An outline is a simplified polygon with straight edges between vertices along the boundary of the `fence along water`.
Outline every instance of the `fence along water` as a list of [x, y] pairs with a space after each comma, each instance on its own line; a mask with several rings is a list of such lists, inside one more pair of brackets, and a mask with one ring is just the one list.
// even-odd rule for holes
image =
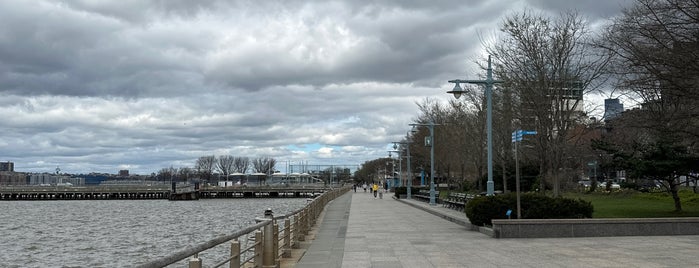
[[[288, 214], [275, 217], [271, 210], [265, 210], [264, 217], [256, 219], [257, 224], [239, 230], [229, 235], [219, 237], [203, 243], [183, 249], [168, 256], [160, 258], [139, 266], [139, 268], [150, 268], [163, 267], [185, 259], [190, 258], [188, 262], [190, 268], [201, 268], [205, 260], [199, 257], [200, 253], [219, 245], [230, 241], [230, 255], [224, 260], [212, 265], [211, 267], [220, 267], [228, 263], [231, 268], [243, 267], [248, 264], [257, 267], [277, 267], [281, 258], [291, 257], [291, 249], [299, 247], [300, 241], [304, 241], [307, 234], [328, 202], [349, 191], [349, 186], [328, 191], [313, 199], [304, 207]], [[284, 226], [280, 229], [277, 223], [280, 219], [284, 221]], [[241, 240], [244, 241], [245, 248], [241, 248]]]

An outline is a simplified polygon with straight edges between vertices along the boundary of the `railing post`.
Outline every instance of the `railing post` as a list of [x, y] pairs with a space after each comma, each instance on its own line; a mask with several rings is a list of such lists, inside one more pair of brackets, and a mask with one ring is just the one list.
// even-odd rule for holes
[[229, 268], [240, 268], [240, 243], [238, 239], [234, 239], [231, 244], [231, 246], [230, 253], [232, 258], [231, 259], [229, 263]]
[[271, 268], [276, 267], [275, 262], [276, 257], [274, 256], [275, 252], [274, 247], [274, 233], [273, 214], [271, 208], [268, 208], [264, 214], [265, 218], [269, 220], [268, 224], [264, 225], [263, 244], [263, 251], [262, 253], [263, 257], [262, 268]]
[[307, 213], [306, 214], [306, 220], [305, 224], [306, 224], [303, 228], [304, 233], [307, 234], [311, 229], [311, 222], [313, 219], [313, 203], [311, 203], [311, 205], [308, 209]]
[[[303, 233], [302, 220], [303, 222], [304, 214], [304, 210], [301, 210], [296, 216], [295, 214], [295, 219], [294, 223], [295, 227], [294, 226], [295, 240], [298, 241], [305, 241], [305, 237]], [[294, 246], [299, 249], [300, 245], [297, 241]]]
[[291, 222], [290, 218], [287, 217], [284, 221], [284, 235], [283, 252], [282, 257], [287, 258], [291, 257], [291, 233], [292, 235], [291, 228]]
[[255, 255], [254, 260], [255, 266], [261, 266], [262, 262], [263, 244], [263, 236], [261, 231], [257, 230], [255, 233], [255, 247], [254, 251]]
[[191, 268], [202, 268], [202, 261], [199, 257], [198, 259], [198, 254], [196, 254], [189, 260], [189, 264], [188, 267]]
[[276, 220], [273, 220], [273, 245], [273, 249], [274, 255], [273, 253], [275, 268], [279, 262], [279, 226]]

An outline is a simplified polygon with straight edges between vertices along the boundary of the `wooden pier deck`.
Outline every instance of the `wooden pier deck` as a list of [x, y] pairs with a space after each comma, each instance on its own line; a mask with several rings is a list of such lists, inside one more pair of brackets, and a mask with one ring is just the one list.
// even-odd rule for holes
[[[131, 199], [169, 199], [171, 192], [169, 185], [135, 185], [123, 186], [87, 186], [75, 187], [53, 186], [24, 186], [0, 187], [0, 201], [23, 200], [108, 200]], [[296, 198], [304, 198], [317, 196], [329, 189], [322, 187], [276, 187], [260, 186], [258, 187], [202, 187], [199, 191], [199, 199], [227, 198], [279, 198], [283, 197]]]

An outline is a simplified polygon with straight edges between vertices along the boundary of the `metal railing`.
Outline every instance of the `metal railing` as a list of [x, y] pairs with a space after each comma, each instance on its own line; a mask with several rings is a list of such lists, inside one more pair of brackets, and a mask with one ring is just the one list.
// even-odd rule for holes
[[[306, 206], [288, 214], [275, 217], [270, 209], [265, 210], [264, 217], [256, 218], [257, 224], [239, 230], [229, 235], [223, 236], [182, 250], [165, 257], [137, 266], [143, 268], [164, 267], [188, 258], [188, 268], [202, 268], [204, 260], [200, 257], [200, 253], [219, 245], [230, 241], [230, 255], [225, 259], [208, 267], [221, 267], [228, 263], [230, 268], [249, 267], [278, 267], [280, 259], [291, 257], [292, 248], [299, 248], [301, 241], [305, 241], [305, 237], [318, 218], [328, 202], [349, 191], [349, 186], [328, 191], [310, 201]], [[276, 222], [280, 220], [284, 220], [282, 229]], [[241, 236], [245, 241], [241, 243]], [[246, 247], [241, 248], [242, 244]]]

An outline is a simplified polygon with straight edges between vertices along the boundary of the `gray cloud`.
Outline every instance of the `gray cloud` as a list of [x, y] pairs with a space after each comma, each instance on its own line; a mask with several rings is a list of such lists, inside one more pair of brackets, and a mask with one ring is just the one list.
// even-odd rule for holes
[[150, 173], [164, 167], [191, 166], [200, 155], [227, 154], [247, 156], [271, 156], [281, 160], [355, 164], [386, 155], [386, 143], [400, 139], [417, 113], [415, 102], [428, 97], [446, 100], [446, 80], [470, 75], [463, 70], [477, 71], [470, 60], [481, 57], [481, 37], [496, 31], [502, 16], [528, 7], [550, 12], [569, 8], [578, 9], [595, 21], [616, 14], [624, 0], [591, 2], [498, 0], [492, 1], [178, 1], [149, 1], [0, 1], [0, 96], [0, 161], [13, 161], [20, 171], [51, 171], [57, 166], [68, 172], [112, 172], [125, 167], [135, 173]]

